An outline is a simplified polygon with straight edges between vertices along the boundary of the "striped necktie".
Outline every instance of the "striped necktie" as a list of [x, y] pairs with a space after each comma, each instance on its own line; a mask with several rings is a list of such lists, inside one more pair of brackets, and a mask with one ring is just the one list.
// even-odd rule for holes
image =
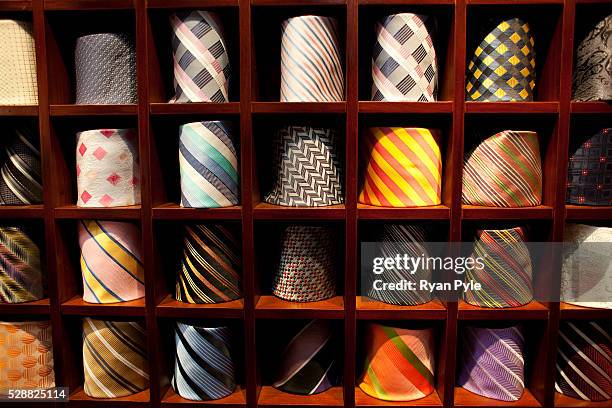
[[273, 294], [288, 301], [304, 302], [319, 301], [333, 297], [336, 293], [336, 271], [333, 253], [335, 242], [333, 230], [327, 227], [307, 225], [291, 225], [285, 229], [282, 239], [283, 244], [278, 270], [274, 278], [273, 289]]
[[173, 30], [172, 41], [174, 68], [174, 79], [175, 97], [169, 102], [229, 102], [229, 82], [231, 70], [228, 55], [228, 49], [223, 36], [223, 30], [220, 18], [216, 13], [206, 11], [197, 10], [193, 11], [183, 11], [172, 14], [169, 20]]
[[291, 394], [310, 395], [321, 393], [338, 384], [338, 377], [337, 370], [341, 370], [336, 360], [338, 351], [333, 336], [331, 323], [325, 320], [312, 320], [293, 337], [280, 355], [280, 364], [273, 385], [277, 389]]
[[[428, 257], [428, 250], [422, 243], [427, 242], [425, 228], [420, 225], [385, 224], [380, 252], [380, 256], [384, 258], [395, 258], [397, 254], [405, 254], [412, 258]], [[386, 303], [397, 305], [416, 305], [426, 303], [431, 300], [431, 292], [426, 290], [375, 290], [380, 285], [374, 285], [374, 281], [367, 284], [367, 297]], [[393, 283], [398, 284], [404, 281], [412, 281], [418, 289], [420, 280], [431, 281], [432, 269], [425, 267], [412, 271], [393, 268], [386, 268], [381, 275], [370, 275], [373, 280], [379, 280], [383, 283]]]
[[317, 128], [305, 126], [289, 126], [281, 129], [275, 140], [274, 155], [272, 167], [275, 179], [270, 192], [265, 196], [264, 201], [275, 205], [292, 206], [307, 206], [314, 207], [340, 204], [344, 203], [343, 190], [342, 169], [340, 163], [340, 151], [338, 147], [338, 138], [336, 133], [333, 129]]
[[612, 100], [612, 71], [610, 67], [612, 63], [612, 47], [610, 44], [610, 32], [612, 32], [612, 13], [597, 23], [593, 29], [586, 35], [576, 50], [576, 58], [573, 79], [573, 100], [582, 101]]
[[137, 322], [109, 321], [94, 319], [88, 317], [83, 319], [84, 338], [83, 343], [84, 389], [86, 395], [95, 398], [113, 398], [131, 395], [145, 390], [149, 385], [148, 366], [146, 352], [146, 333], [143, 325]]
[[432, 328], [427, 329], [411, 330], [403, 328], [398, 328], [370, 322], [367, 326], [366, 341], [366, 355], [364, 372], [359, 384], [362, 391], [373, 397], [388, 401], [409, 401], [419, 399], [431, 394], [434, 390], [434, 333]]
[[231, 354], [231, 330], [227, 327], [204, 327], [191, 325], [176, 321], [175, 333], [176, 351], [174, 374], [172, 381], [173, 389], [182, 397], [191, 400], [217, 400], [228, 396], [233, 393], [236, 387], [234, 365]]
[[0, 303], [18, 303], [38, 300], [43, 297], [43, 281], [39, 248], [21, 228], [15, 227], [0, 227]]
[[42, 203], [42, 181], [41, 162], [38, 137], [38, 134], [27, 129], [16, 129], [14, 139], [4, 147], [4, 163], [0, 171], [0, 205], [23, 205], [38, 204]]
[[563, 321], [560, 325], [558, 351], [556, 368], [557, 374], [555, 388], [558, 392], [573, 398], [589, 401], [608, 401], [612, 399], [612, 325], [609, 321]]
[[83, 300], [92, 303], [111, 303], [128, 301], [144, 297], [144, 268], [142, 262], [140, 232], [139, 228], [133, 224], [128, 222], [81, 220], [79, 224], [79, 242], [81, 250], [80, 262], [83, 280]]
[[36, 52], [33, 27], [30, 22], [6, 19], [0, 19], [0, 105], [38, 105], [38, 98]]
[[605, 128], [584, 142], [570, 157], [568, 166], [567, 187], [567, 203], [578, 205], [597, 205], [608, 206], [612, 205], [612, 128]]
[[478, 395], [488, 398], [504, 401], [516, 401], [520, 399], [523, 393], [525, 385], [524, 366], [525, 366], [524, 355], [525, 342], [520, 325], [500, 328], [490, 328], [471, 326], [465, 328], [463, 334], [463, 350], [458, 385]]
[[466, 282], [480, 283], [482, 289], [466, 290], [464, 294], [466, 302], [480, 307], [497, 308], [517, 307], [533, 301], [532, 276], [532, 264], [529, 250], [525, 244], [526, 234], [522, 226], [509, 229], [489, 230], [479, 231], [474, 247], [473, 258], [481, 258], [484, 265], [483, 269], [474, 268], [466, 270]]
[[463, 204], [497, 207], [515, 207], [538, 206], [542, 201], [542, 166], [537, 132], [528, 131], [517, 131], [505, 130], [485, 139], [476, 146], [465, 158], [463, 172]]
[[238, 155], [233, 136], [231, 123], [224, 121], [205, 121], [185, 124], [180, 127], [179, 146], [179, 161], [181, 181], [181, 207], [205, 208], [226, 207], [239, 204], [239, 178]]
[[441, 152], [438, 143], [440, 135], [438, 131], [421, 128], [381, 127], [367, 128], [365, 143], [361, 151], [363, 159], [366, 164], [364, 181], [362, 190], [359, 196], [359, 202], [363, 204], [387, 207], [415, 207], [437, 205], [441, 203], [441, 175], [442, 169]]
[[335, 18], [320, 16], [307, 15], [287, 19], [282, 24], [280, 98], [280, 102], [335, 102], [344, 100], [344, 77], [342, 65], [342, 55], [339, 42], [338, 23]]
[[468, 66], [466, 92], [466, 101], [496, 102], [503, 101], [532, 101], [536, 77], [536, 56], [533, 38], [529, 24], [517, 18], [512, 18], [498, 23], [496, 27], [486, 35], [475, 51], [473, 57]]
[[387, 16], [376, 25], [376, 38], [372, 60], [372, 76], [373, 80], [372, 101], [412, 101], [427, 102], [436, 100], [438, 83], [438, 66], [436, 53], [430, 31], [430, 26], [436, 22], [427, 16], [409, 13], [401, 13]]
[[186, 227], [181, 265], [176, 284], [176, 299], [183, 302], [200, 304], [209, 303], [220, 303], [238, 299], [242, 297], [241, 282], [240, 238], [229, 228], [220, 224], [201, 224]]

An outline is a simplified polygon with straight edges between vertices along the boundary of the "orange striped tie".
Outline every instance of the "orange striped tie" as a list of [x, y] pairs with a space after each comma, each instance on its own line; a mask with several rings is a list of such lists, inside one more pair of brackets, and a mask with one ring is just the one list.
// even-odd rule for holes
[[441, 177], [442, 165], [440, 148], [438, 144], [439, 136], [439, 131], [420, 128], [384, 127], [375, 127], [367, 129], [365, 147], [362, 151], [366, 165], [364, 185], [359, 197], [359, 203], [387, 207], [415, 207], [437, 205], [441, 203]]

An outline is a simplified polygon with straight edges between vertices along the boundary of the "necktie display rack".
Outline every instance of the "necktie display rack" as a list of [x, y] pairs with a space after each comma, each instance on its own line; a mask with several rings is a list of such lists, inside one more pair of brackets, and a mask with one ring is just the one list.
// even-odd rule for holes
[[[20, 206], [0, 206], [1, 223], [19, 222], [35, 226], [40, 231], [43, 268], [47, 278], [46, 298], [24, 304], [0, 304], [0, 320], [51, 320], [56, 384], [70, 387], [70, 406], [179, 407], [189, 403], [172, 389], [175, 320], [190, 319], [233, 328], [237, 334], [236, 391], [222, 400], [194, 403], [230, 407], [341, 407], [403, 406], [440, 407], [515, 406], [526, 407], [579, 407], [586, 403], [555, 392], [555, 365], [560, 323], [566, 320], [612, 319], [610, 310], [534, 301], [513, 309], [486, 309], [460, 302], [434, 302], [408, 307], [365, 301], [359, 295], [360, 245], [386, 222], [426, 223], [440, 241], [471, 241], [477, 230], [504, 223], [532, 226], [539, 241], [562, 241], [565, 222], [592, 222], [611, 227], [612, 206], [582, 206], [566, 204], [566, 170], [574, 131], [588, 129], [591, 135], [610, 125], [612, 105], [601, 102], [572, 102], [572, 67], [579, 38], [601, 17], [612, 13], [611, 0], [0, 0], [0, 18], [19, 18], [33, 22], [37, 64], [39, 106], [0, 106], [0, 124], [36, 122], [40, 134], [43, 180], [43, 204]], [[363, 170], [359, 150], [367, 127], [392, 126], [435, 128], [441, 130], [442, 174], [441, 204], [427, 207], [389, 208], [358, 204]], [[462, 167], [465, 153], [476, 145], [478, 137], [515, 127], [538, 131], [543, 171], [542, 204], [534, 207], [499, 208], [462, 205]], [[342, 152], [344, 204], [319, 207], [282, 207], [263, 202], [272, 176], [273, 133], [282, 126], [304, 124], [336, 129]], [[375, 23], [389, 14], [416, 11], [436, 18], [435, 42], [439, 69], [437, 102], [372, 102], [371, 51], [376, 40]], [[434, 329], [435, 347], [434, 392], [421, 399], [408, 402], [387, 402], [368, 396], [359, 387], [365, 354], [364, 331], [369, 322], [413, 322]], [[336, 17], [344, 72], [345, 101], [320, 103], [279, 102], [281, 23], [289, 17], [309, 14]], [[531, 20], [536, 40], [537, 76], [533, 102], [466, 102], [466, 68], [482, 36], [482, 22], [501, 15]], [[141, 228], [146, 297], [124, 303], [96, 304], [83, 302], [77, 224], [80, 219], [132, 221]], [[170, 14], [179, 9], [216, 11], [222, 20], [232, 72], [227, 103], [168, 103], [173, 96]], [[180, 207], [179, 126], [191, 121], [228, 120], [239, 140], [240, 205], [212, 210]], [[185, 304], [174, 300], [184, 223], [224, 222], [241, 232], [243, 298], [220, 304]], [[111, 400], [91, 398], [83, 391], [82, 321], [84, 317], [141, 321], [145, 328], [150, 387], [145, 391]], [[140, 157], [141, 205], [103, 208], [77, 207], [75, 143], [78, 130], [137, 128]], [[498, 321], [525, 326], [525, 391], [516, 402], [493, 401], [458, 387], [462, 332], [467, 324]], [[83, 32], [98, 29], [131, 33], [136, 39], [137, 103], [124, 105], [75, 105], [74, 40]], [[270, 288], [283, 229], [293, 223], [329, 226], [337, 239], [333, 247], [337, 259], [336, 296], [313, 303], [290, 303], [274, 296]], [[321, 394], [308, 396], [285, 393], [274, 388], [268, 362], [278, 358], [277, 340], [289, 320], [332, 319], [336, 329], [341, 382]], [[560, 269], [560, 260], [553, 257], [542, 268]], [[609, 401], [588, 406], [611, 406]]]

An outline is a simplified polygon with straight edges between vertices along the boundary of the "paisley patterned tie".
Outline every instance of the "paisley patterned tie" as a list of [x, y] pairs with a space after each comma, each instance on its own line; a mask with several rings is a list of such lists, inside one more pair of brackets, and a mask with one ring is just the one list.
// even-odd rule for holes
[[529, 131], [517, 131], [505, 130], [487, 138], [479, 144], [465, 157], [463, 172], [463, 204], [497, 207], [515, 207], [538, 206], [542, 201], [542, 167], [537, 133]]
[[30, 22], [6, 19], [0, 19], [0, 105], [38, 105], [38, 98], [36, 53], [33, 27]]
[[441, 203], [441, 176], [442, 168], [441, 151], [438, 144], [440, 135], [438, 131], [421, 128], [383, 127], [373, 127], [366, 130], [366, 139], [362, 152], [362, 156], [366, 165], [363, 187], [359, 197], [359, 202], [364, 204], [387, 207], [413, 207], [437, 205]]
[[389, 401], [409, 401], [419, 399], [431, 394], [434, 390], [434, 369], [435, 365], [434, 352], [434, 334], [433, 329], [425, 329], [413, 330], [388, 326], [376, 323], [369, 323], [367, 327], [366, 340], [366, 356], [364, 372], [358, 386], [367, 394], [376, 398]]
[[17, 303], [33, 301], [43, 298], [43, 281], [39, 248], [21, 228], [15, 227], [0, 227], [0, 303]]
[[468, 66], [466, 93], [466, 101], [472, 101], [498, 102], [503, 101], [532, 101], [536, 75], [536, 59], [534, 41], [529, 24], [518, 18], [511, 18], [498, 23], [496, 27], [486, 35], [475, 51], [473, 57]]
[[42, 183], [41, 160], [39, 145], [38, 134], [26, 128], [20, 128], [15, 130], [14, 138], [4, 147], [3, 164], [0, 170], [0, 205], [25, 205], [38, 204], [42, 203]]
[[417, 101], [424, 102], [436, 100], [438, 81], [438, 63], [430, 30], [433, 23], [433, 19], [423, 15], [408, 13], [401, 13], [387, 16], [380, 22], [376, 26], [377, 39], [374, 48], [372, 60], [372, 76], [373, 80], [372, 101]]

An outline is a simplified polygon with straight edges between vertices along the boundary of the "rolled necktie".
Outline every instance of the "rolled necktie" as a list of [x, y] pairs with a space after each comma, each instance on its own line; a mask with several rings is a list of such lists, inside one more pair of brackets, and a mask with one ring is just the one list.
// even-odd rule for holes
[[81, 220], [79, 224], [79, 241], [81, 252], [80, 260], [83, 282], [83, 300], [90, 303], [110, 303], [130, 301], [144, 297], [144, 268], [142, 262], [140, 232], [139, 228], [133, 224], [128, 222]]
[[325, 320], [312, 320], [295, 335], [280, 354], [280, 363], [273, 384], [275, 388], [291, 394], [312, 395], [321, 393], [338, 384], [338, 370], [341, 369], [336, 361], [337, 351], [331, 324]]
[[594, 28], [587, 34], [578, 47], [576, 51], [576, 59], [573, 80], [573, 99], [579, 101], [612, 100], [612, 69], [610, 68], [612, 64], [612, 45], [610, 42], [610, 33], [612, 30], [612, 14], [607, 16], [596, 24]]
[[563, 262], [561, 282], [561, 301], [585, 307], [612, 309], [612, 228], [569, 223], [564, 228], [565, 256]]
[[537, 132], [527, 131], [517, 131], [505, 130], [485, 139], [476, 146], [465, 158], [463, 170], [463, 189], [462, 196], [463, 204], [496, 207], [516, 207], [539, 206], [542, 201], [542, 168], [538, 137]]
[[0, 303], [18, 303], [34, 301], [43, 298], [43, 281], [39, 248], [21, 228], [15, 227], [0, 227]]
[[135, 44], [132, 35], [125, 33], [100, 33], [77, 37], [75, 51], [76, 91], [76, 104], [137, 104], [136, 50]]
[[[427, 241], [425, 229], [422, 225], [384, 224], [383, 241], [381, 245], [380, 256], [384, 258], [394, 258], [399, 254], [405, 254], [412, 258], [428, 257], [428, 250], [422, 244]], [[373, 282], [369, 286], [368, 297], [385, 303], [397, 305], [416, 305], [426, 303], [431, 300], [431, 292], [424, 290], [376, 290]], [[431, 281], [432, 269], [425, 267], [413, 270], [398, 269], [394, 268], [386, 268], [381, 275], [373, 275], [373, 279], [379, 280], [383, 283], [393, 283], [398, 284], [404, 281], [414, 282], [418, 289], [420, 280]]]
[[20, 128], [15, 130], [14, 136], [4, 148], [3, 164], [0, 170], [0, 205], [25, 205], [38, 204], [42, 203], [42, 183], [41, 158], [39, 145], [38, 134], [26, 128]]
[[464, 292], [465, 301], [470, 304], [482, 307], [497, 308], [517, 307], [533, 301], [532, 272], [532, 263], [528, 247], [525, 243], [526, 237], [525, 231], [521, 226], [509, 229], [487, 230], [479, 231], [474, 247], [473, 258], [481, 258], [484, 268], [466, 268], [466, 282], [480, 283], [481, 290], [469, 289]]
[[480, 396], [503, 401], [516, 401], [520, 399], [525, 388], [524, 357], [525, 343], [521, 325], [499, 328], [491, 328], [472, 326], [467, 326], [463, 333], [463, 350], [458, 385]]
[[333, 257], [334, 235], [330, 228], [321, 226], [299, 225], [291, 225], [285, 229], [282, 239], [282, 248], [278, 270], [274, 278], [273, 289], [273, 294], [285, 300], [303, 302], [319, 301], [333, 297], [336, 292], [336, 271]]
[[242, 297], [241, 280], [241, 267], [240, 248], [241, 242], [234, 232], [227, 227], [220, 224], [202, 224], [185, 227], [185, 234], [181, 264], [176, 284], [176, 299], [183, 302], [199, 304], [212, 303], [220, 303], [235, 300]]
[[331, 129], [302, 126], [289, 126], [281, 129], [275, 139], [274, 155], [272, 168], [274, 173], [274, 181], [271, 191], [265, 196], [264, 201], [273, 204], [287, 206], [307, 206], [314, 207], [340, 204], [344, 202], [342, 179], [342, 171], [338, 149], [338, 138], [335, 131]]
[[206, 208], [225, 207], [239, 204], [239, 179], [238, 156], [235, 140], [233, 136], [231, 123], [223, 121], [205, 121], [185, 124], [180, 127], [179, 148], [179, 160], [181, 180], [181, 207]]
[[306, 15], [287, 19], [282, 23], [280, 85], [280, 102], [335, 102], [344, 100], [344, 75], [342, 65], [342, 55], [339, 42], [338, 23], [335, 18], [320, 16]]
[[412, 101], [427, 102], [436, 100], [438, 83], [438, 64], [430, 28], [433, 19], [424, 15], [408, 13], [400, 13], [387, 16], [375, 26], [377, 37], [374, 47], [372, 62], [372, 76], [373, 80], [372, 95], [372, 101]]
[[599, 205], [608, 206], [612, 205], [612, 128], [605, 128], [584, 142], [570, 157], [568, 167], [567, 194], [567, 203], [578, 205]]
[[169, 102], [229, 102], [229, 82], [231, 72], [227, 46], [223, 36], [223, 30], [220, 18], [216, 13], [200, 10], [184, 11], [173, 13], [169, 19], [173, 30], [172, 39], [174, 70], [174, 81], [175, 97]]
[[466, 92], [466, 101], [492, 102], [509, 101], [532, 101], [536, 77], [536, 56], [533, 37], [529, 24], [518, 18], [511, 18], [500, 22], [492, 31], [487, 34], [475, 50], [474, 55], [468, 66]]
[[371, 396], [382, 400], [393, 401], [409, 401], [419, 399], [431, 394], [434, 390], [434, 375], [435, 365], [433, 328], [414, 330], [387, 326], [382, 324], [370, 323], [367, 326], [366, 341], [366, 355], [364, 372], [359, 383], [361, 390]]
[[205, 327], [176, 322], [175, 335], [176, 353], [174, 375], [172, 379], [172, 385], [174, 389], [181, 397], [191, 400], [217, 400], [228, 396], [233, 393], [236, 387], [235, 376], [235, 369], [231, 353], [231, 332], [229, 327]]
[[386, 127], [367, 128], [365, 143], [361, 151], [366, 166], [363, 187], [359, 197], [359, 202], [364, 204], [387, 207], [414, 207], [436, 205], [441, 204], [441, 176], [442, 168], [441, 151], [439, 145], [440, 136], [439, 131], [420, 128]]
[[82, 207], [111, 207], [137, 205], [141, 203], [141, 188], [137, 133], [132, 129], [101, 129], [97, 130], [90, 130], [77, 133], [77, 147], [76, 151], [78, 199], [77, 206]]
[[55, 387], [55, 381], [52, 342], [52, 329], [50, 321], [27, 321], [25, 322], [0, 322], [0, 395], [6, 395], [10, 389], [46, 389]]
[[38, 105], [38, 99], [36, 55], [35, 43], [32, 24], [28, 22], [5, 19], [0, 19], [0, 105]]
[[146, 352], [146, 333], [143, 325], [139, 322], [123, 321], [108, 321], [95, 319], [87, 317], [83, 319], [84, 338], [83, 342], [84, 394], [94, 398], [113, 398], [131, 395], [145, 390], [149, 385], [148, 366]]
[[612, 324], [608, 321], [561, 321], [559, 331], [558, 350], [556, 367], [557, 375], [555, 385], [555, 389], [560, 393], [570, 397], [587, 401], [608, 401], [612, 399]]

